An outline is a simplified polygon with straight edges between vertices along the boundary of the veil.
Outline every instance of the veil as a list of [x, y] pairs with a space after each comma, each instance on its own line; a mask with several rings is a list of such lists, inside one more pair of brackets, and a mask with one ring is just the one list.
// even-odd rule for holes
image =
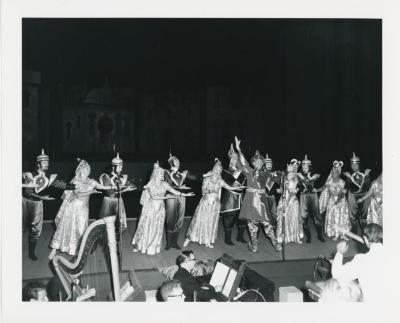
[[140, 203], [143, 207], [145, 205], [149, 202], [150, 198], [150, 195], [147, 189], [148, 188], [154, 188], [156, 185], [156, 178], [161, 175], [159, 174], [162, 173], [163, 175], [165, 170], [161, 167], [159, 165], [158, 160], [154, 165], [154, 167], [149, 181], [144, 187], [144, 189], [141, 196]]

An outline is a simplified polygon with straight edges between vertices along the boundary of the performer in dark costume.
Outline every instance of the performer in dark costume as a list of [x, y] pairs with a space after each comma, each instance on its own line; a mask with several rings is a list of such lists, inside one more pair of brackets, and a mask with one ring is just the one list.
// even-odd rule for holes
[[55, 187], [64, 190], [73, 190], [75, 185], [67, 183], [61, 180], [57, 180], [57, 174], [52, 174], [48, 177], [47, 172], [49, 168], [49, 156], [45, 154], [43, 148], [41, 155], [37, 156], [37, 169], [33, 172], [24, 172], [22, 176], [24, 189], [23, 190], [22, 206], [23, 212], [23, 221], [24, 229], [29, 226], [30, 227], [29, 238], [29, 258], [35, 261], [38, 259], [35, 253], [37, 243], [41, 235], [43, 223], [43, 200], [53, 200], [55, 199], [46, 194], [49, 187]]
[[[235, 245], [232, 241], [232, 229], [236, 221], [238, 226], [238, 231], [236, 240], [243, 243], [247, 243], [243, 236], [247, 225], [246, 221], [238, 219], [239, 214], [242, 203], [243, 195], [241, 192], [228, 190], [224, 188], [222, 192], [221, 203], [221, 209], [222, 219], [225, 235], [225, 243], [229, 245]], [[237, 166], [239, 155], [234, 150], [232, 144], [228, 153], [230, 161], [228, 169], [223, 169], [221, 176], [224, 181], [229, 185], [234, 187], [245, 186], [246, 177], [242, 171]]]
[[267, 172], [266, 192], [267, 196], [268, 204], [272, 217], [273, 223], [275, 226], [277, 218], [277, 198], [279, 201], [279, 195], [281, 192], [281, 188], [280, 188], [282, 180], [283, 173], [279, 171], [273, 171], [273, 161], [267, 154], [264, 163], [265, 169]]
[[255, 154], [252, 158], [252, 162], [254, 169], [250, 167], [243, 154], [240, 148], [240, 140], [235, 136], [236, 147], [239, 153], [240, 159], [239, 165], [246, 176], [247, 182], [247, 189], [243, 200], [243, 204], [239, 215], [239, 219], [247, 220], [251, 241], [249, 244], [249, 249], [253, 252], [258, 252], [258, 241], [257, 234], [259, 229], [259, 225], [262, 224], [265, 233], [269, 238], [276, 251], [280, 251], [282, 247], [280, 243], [277, 241], [272, 224], [272, 216], [268, 207], [268, 203], [265, 188], [268, 175], [266, 171], [261, 170], [263, 163], [263, 158], [257, 150]]
[[[181, 196], [165, 200], [166, 214], [165, 224], [166, 232], [166, 237], [167, 243], [165, 249], [168, 250], [172, 247], [179, 250], [182, 248], [178, 244], [179, 231], [183, 224], [185, 212], [186, 200], [186, 196]], [[180, 165], [180, 161], [176, 156], [172, 156], [170, 151], [168, 162], [170, 166], [170, 170], [165, 170], [164, 180], [173, 188], [179, 192], [191, 189], [184, 184], [187, 179], [194, 180], [195, 176], [191, 174], [186, 170], [182, 172], [179, 171]], [[172, 193], [167, 193], [168, 197]]]
[[319, 201], [317, 191], [318, 191], [315, 187], [315, 181], [321, 176], [318, 174], [312, 174], [311, 166], [312, 166], [311, 160], [307, 159], [307, 154], [301, 164], [302, 168], [302, 172], [298, 173], [300, 197], [300, 209], [301, 215], [303, 219], [303, 225], [304, 233], [306, 237], [306, 242], [309, 243], [311, 242], [311, 234], [310, 229], [308, 224], [310, 216], [314, 223], [317, 233], [317, 237], [321, 242], [325, 242], [323, 235], [323, 220], [320, 213], [319, 208]]
[[362, 229], [367, 217], [368, 211], [368, 200], [363, 200], [359, 203], [356, 201], [362, 198], [366, 195], [369, 189], [371, 182], [370, 176], [369, 176], [371, 169], [366, 169], [364, 173], [360, 171], [360, 158], [353, 153], [353, 155], [350, 160], [351, 164], [352, 173], [345, 172], [346, 189], [349, 191], [347, 196], [350, 215], [350, 219], [353, 233], [357, 234], [358, 230], [358, 223]]
[[120, 228], [117, 225], [117, 232], [119, 229], [123, 232], [127, 228], [126, 213], [124, 204], [122, 196], [118, 196], [118, 187], [121, 194], [131, 191], [135, 190], [136, 188], [128, 179], [128, 175], [122, 174], [123, 166], [123, 160], [119, 156], [118, 152], [116, 157], [112, 159], [111, 165], [112, 167], [110, 173], [105, 173], [101, 174], [99, 181], [101, 185], [106, 186], [116, 187], [117, 189], [104, 190], [103, 193], [104, 196], [100, 211], [99, 217], [102, 218], [113, 215], [119, 216], [116, 222], [120, 224]]

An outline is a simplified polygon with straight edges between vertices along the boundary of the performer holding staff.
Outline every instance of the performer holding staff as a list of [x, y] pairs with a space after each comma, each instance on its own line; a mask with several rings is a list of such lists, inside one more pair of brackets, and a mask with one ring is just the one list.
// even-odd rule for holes
[[257, 150], [255, 154], [252, 158], [252, 162], [254, 169], [250, 167], [241, 150], [240, 145], [240, 140], [235, 136], [236, 149], [238, 150], [240, 159], [240, 167], [246, 175], [247, 183], [247, 189], [244, 198], [242, 207], [240, 211], [239, 218], [247, 221], [251, 242], [249, 242], [249, 249], [253, 252], [258, 252], [258, 240], [257, 235], [260, 223], [262, 225], [266, 234], [269, 238], [276, 251], [281, 251], [281, 245], [276, 238], [272, 223], [272, 216], [268, 207], [268, 203], [265, 188], [268, 175], [266, 171], [262, 171], [263, 158]]
[[303, 225], [304, 233], [306, 237], [306, 242], [309, 243], [311, 242], [311, 234], [310, 229], [308, 224], [310, 217], [313, 221], [317, 232], [317, 237], [321, 242], [325, 242], [323, 235], [323, 220], [320, 213], [319, 207], [319, 203], [317, 191], [315, 187], [315, 181], [321, 176], [318, 174], [313, 174], [311, 169], [312, 165], [311, 160], [307, 159], [307, 154], [301, 164], [302, 170], [298, 175], [299, 180], [300, 200], [300, 209], [303, 220]]
[[213, 244], [216, 240], [221, 203], [220, 202], [221, 189], [222, 187], [228, 190], [240, 190], [244, 188], [243, 186], [238, 186], [236, 187], [228, 185], [221, 177], [222, 170], [222, 166], [219, 160], [216, 158], [213, 170], [202, 176], [204, 176], [202, 187], [202, 196], [192, 219], [186, 235], [186, 239], [183, 246], [186, 247], [190, 241], [205, 245], [206, 247], [213, 248]]
[[42, 153], [37, 158], [37, 169], [33, 172], [24, 172], [22, 175], [23, 185], [22, 211], [23, 209], [23, 230], [29, 226], [29, 258], [35, 261], [38, 259], [35, 252], [36, 250], [37, 243], [41, 235], [43, 224], [43, 201], [48, 200], [54, 200], [49, 195], [45, 195], [49, 187], [55, 187], [64, 190], [70, 190], [76, 187], [72, 184], [68, 184], [61, 180], [57, 180], [57, 174], [52, 174], [48, 177], [47, 172], [49, 168], [49, 156], [45, 154], [44, 150], [42, 148]]
[[360, 158], [353, 153], [353, 155], [350, 160], [351, 164], [351, 173], [347, 172], [344, 173], [345, 176], [346, 186], [348, 193], [347, 195], [350, 215], [351, 227], [352, 225], [351, 231], [357, 234], [358, 230], [358, 225], [362, 227], [362, 222], [367, 218], [368, 204], [366, 200], [361, 200], [361, 202], [357, 204], [357, 200], [361, 199], [365, 196], [369, 189], [371, 182], [370, 175], [370, 169], [366, 169], [364, 173], [360, 171]]
[[[168, 183], [164, 181], [164, 169], [159, 166], [158, 161], [154, 166], [149, 182], [144, 187], [140, 202], [143, 207], [141, 213], [136, 231], [132, 241], [134, 247], [133, 252], [140, 252], [152, 255], [160, 252], [161, 248], [164, 224], [166, 212], [164, 200], [172, 198], [176, 198], [182, 196], [187, 197], [194, 196], [193, 192], [187, 193], [183, 193], [178, 191], [171, 187]], [[167, 191], [173, 194], [166, 196]]]
[[341, 235], [342, 239], [348, 239], [341, 233], [350, 230], [350, 220], [348, 206], [345, 196], [346, 192], [345, 183], [340, 177], [341, 171], [343, 165], [343, 161], [334, 161], [332, 170], [322, 190], [319, 201], [320, 210], [321, 214], [325, 213], [325, 233], [327, 237], [331, 237], [336, 241]]
[[64, 192], [63, 197], [63, 201], [55, 219], [56, 229], [50, 244], [52, 250], [49, 256], [49, 260], [53, 258], [58, 250], [67, 253], [73, 257], [80, 244], [81, 239], [88, 225], [89, 211], [89, 198], [91, 194], [100, 193], [96, 190], [107, 190], [116, 189], [116, 186], [104, 186], [89, 177], [91, 170], [90, 165], [84, 160], [78, 159], [79, 163], [75, 171], [75, 175], [71, 182], [75, 185], [75, 190]]
[[[178, 243], [179, 232], [183, 224], [185, 212], [186, 200], [185, 196], [181, 196], [165, 200], [166, 214], [165, 224], [166, 232], [166, 237], [167, 243], [165, 249], [169, 251], [170, 247], [180, 250], [181, 248]], [[167, 183], [176, 190], [180, 192], [191, 189], [184, 184], [187, 179], [195, 180], [195, 176], [191, 174], [186, 170], [182, 172], [179, 171], [180, 165], [180, 161], [176, 156], [172, 156], [170, 151], [168, 162], [170, 166], [170, 170], [166, 170], [164, 178], [165, 182]], [[166, 195], [171, 195], [171, 192]]]
[[[243, 194], [242, 192], [230, 190], [223, 188], [221, 199], [221, 211], [225, 237], [225, 243], [228, 245], [235, 245], [232, 241], [232, 232], [234, 224], [237, 223], [238, 231], [236, 240], [243, 243], [247, 243], [243, 236], [246, 229], [246, 221], [238, 219], [239, 214], [243, 198]], [[237, 167], [239, 156], [234, 150], [232, 144], [231, 145], [228, 155], [230, 160], [228, 169], [223, 169], [221, 177], [229, 186], [235, 187], [244, 186], [246, 181], [246, 177], [242, 171]]]

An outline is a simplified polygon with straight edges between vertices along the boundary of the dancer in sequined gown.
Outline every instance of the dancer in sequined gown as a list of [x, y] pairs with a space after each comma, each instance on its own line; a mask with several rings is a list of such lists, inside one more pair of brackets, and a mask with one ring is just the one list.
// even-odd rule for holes
[[213, 244], [216, 240], [221, 202], [220, 204], [221, 189], [222, 187], [228, 190], [240, 190], [244, 188], [243, 186], [238, 186], [236, 187], [230, 186], [221, 178], [222, 166], [219, 160], [216, 158], [216, 162], [211, 172], [205, 174], [202, 186], [202, 192], [203, 196], [198, 205], [187, 232], [185, 241], [183, 246], [186, 247], [190, 241], [206, 245], [206, 247], [213, 248]]
[[74, 256], [78, 248], [82, 237], [88, 226], [89, 208], [89, 198], [91, 194], [98, 193], [95, 189], [104, 190], [115, 189], [115, 187], [101, 185], [96, 180], [89, 178], [91, 170], [90, 166], [86, 161], [78, 159], [79, 163], [75, 172], [75, 176], [71, 181], [75, 186], [75, 191], [66, 191], [63, 195], [63, 201], [55, 219], [56, 229], [50, 244], [52, 250], [49, 256], [49, 260], [53, 258], [57, 250], [68, 254]]
[[367, 224], [374, 223], [378, 224], [383, 226], [383, 222], [382, 207], [383, 202], [382, 187], [383, 189], [382, 180], [382, 173], [376, 180], [372, 182], [371, 187], [367, 194], [363, 197], [357, 200], [357, 203], [363, 203], [367, 199], [369, 199], [367, 215], [367, 221], [366, 219]]
[[292, 159], [291, 163], [287, 167], [287, 174], [284, 180], [284, 187], [283, 192], [278, 204], [277, 213], [277, 230], [276, 235], [279, 243], [285, 242], [285, 244], [292, 242], [301, 244], [303, 236], [302, 218], [300, 214], [300, 208], [298, 198], [297, 199], [298, 185], [297, 170], [299, 163], [296, 159]]
[[343, 161], [334, 161], [332, 170], [325, 184], [322, 189], [322, 192], [319, 199], [320, 214], [325, 213], [325, 233], [327, 237], [331, 237], [335, 241], [340, 237], [343, 239], [347, 238], [342, 233], [351, 229], [349, 210], [347, 200], [345, 197], [346, 194], [345, 183], [340, 177], [341, 171], [343, 165]]
[[[154, 166], [154, 168], [150, 180], [144, 188], [140, 202], [143, 207], [135, 234], [132, 241], [132, 245], [134, 246], [133, 252], [139, 252], [151, 255], [153, 255], [160, 252], [161, 248], [164, 225], [166, 213], [164, 200], [171, 198], [195, 196], [193, 193], [182, 193], [172, 188], [168, 183], [164, 181], [164, 174], [165, 170], [159, 166], [158, 161]], [[167, 191], [173, 194], [166, 196]]]

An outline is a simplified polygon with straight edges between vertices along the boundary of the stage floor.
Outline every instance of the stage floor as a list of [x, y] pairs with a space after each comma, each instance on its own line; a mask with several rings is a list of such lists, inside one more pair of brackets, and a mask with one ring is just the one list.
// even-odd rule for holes
[[[202, 246], [195, 243], [190, 243], [184, 250], [193, 250], [197, 260], [206, 260], [210, 259], [214, 260], [226, 253], [235, 258], [251, 262], [277, 261], [282, 260], [282, 252], [276, 252], [269, 241], [261, 231], [259, 241], [259, 253], [253, 253], [248, 250], [247, 244], [236, 242], [234, 246], [229, 246], [224, 243], [224, 234], [222, 224], [220, 219], [218, 231], [217, 240], [213, 249]], [[159, 254], [152, 256], [139, 253], [133, 253], [132, 248], [131, 241], [137, 225], [137, 219], [128, 219], [128, 229], [123, 233], [122, 248], [122, 269], [148, 270], [165, 266], [173, 265], [180, 252], [176, 249], [164, 250]], [[22, 271], [24, 280], [29, 279], [51, 277], [50, 262], [48, 258], [50, 251], [49, 246], [54, 230], [52, 222], [46, 221], [43, 227], [43, 231], [37, 247], [37, 251], [38, 261], [33, 261], [28, 258], [28, 235], [26, 231], [23, 235], [23, 252]], [[316, 259], [319, 255], [330, 256], [336, 251], [336, 242], [328, 238], [324, 244], [317, 239], [314, 228], [312, 228], [312, 243], [308, 244], [304, 243], [300, 245], [291, 243], [285, 246], [285, 260], [310, 259]], [[98, 272], [103, 272], [107, 271], [105, 258], [102, 248], [97, 248], [97, 250], [91, 255], [83, 273]], [[184, 239], [184, 234], [190, 222], [191, 217], [186, 218], [178, 241], [182, 246]], [[350, 257], [357, 253], [357, 242], [349, 241], [349, 252], [345, 255]], [[236, 238], [236, 228], [233, 233], [233, 238]], [[163, 240], [163, 246], [165, 246], [165, 234]]]

